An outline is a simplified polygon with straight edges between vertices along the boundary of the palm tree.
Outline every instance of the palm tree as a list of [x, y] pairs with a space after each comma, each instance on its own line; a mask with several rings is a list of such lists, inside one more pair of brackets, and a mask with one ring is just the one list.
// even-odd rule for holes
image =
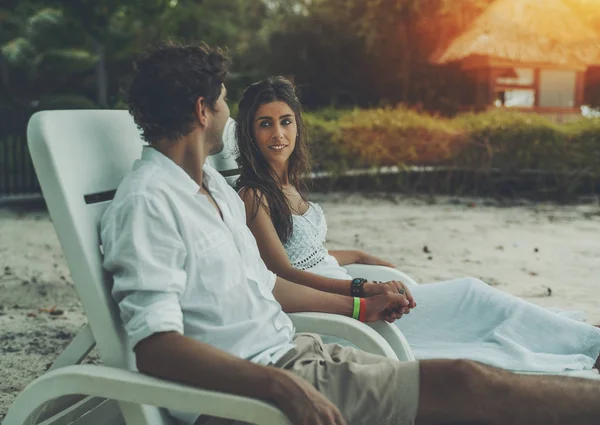
[[40, 98], [51, 96], [62, 91], [63, 86], [68, 86], [74, 76], [93, 69], [97, 59], [81, 42], [81, 38], [74, 37], [60, 9], [42, 8], [27, 16], [20, 16], [15, 12], [5, 12], [0, 15], [0, 72], [2, 79], [3, 92], [7, 93], [13, 100], [22, 103], [39, 102]]

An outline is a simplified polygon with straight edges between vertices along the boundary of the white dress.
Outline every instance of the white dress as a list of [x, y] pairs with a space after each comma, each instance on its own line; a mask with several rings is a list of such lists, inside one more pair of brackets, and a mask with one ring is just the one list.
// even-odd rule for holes
[[[600, 353], [600, 329], [563, 316], [493, 288], [476, 278], [463, 278], [443, 282], [426, 284], [410, 287], [418, 306], [395, 323], [406, 337], [417, 359], [453, 358], [466, 358], [509, 370], [548, 373], [591, 369]], [[294, 267], [327, 277], [339, 279], [352, 279], [347, 273], [327, 251], [323, 245], [328, 230], [322, 208], [311, 202], [305, 215], [293, 215], [293, 234], [284, 246], [291, 262]]]

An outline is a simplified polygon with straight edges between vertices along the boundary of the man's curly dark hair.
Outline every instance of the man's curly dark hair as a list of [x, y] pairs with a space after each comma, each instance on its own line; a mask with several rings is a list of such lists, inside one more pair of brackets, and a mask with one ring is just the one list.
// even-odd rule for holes
[[222, 84], [227, 78], [230, 61], [221, 49], [212, 49], [205, 45], [181, 45], [171, 42], [167, 42], [151, 48], [141, 55], [135, 64], [135, 72], [128, 94], [129, 111], [142, 132], [143, 138], [152, 145], [162, 139], [175, 140], [190, 133], [193, 129], [196, 121], [194, 114], [196, 103], [199, 97], [204, 97], [209, 107], [214, 110], [215, 104], [220, 95]]

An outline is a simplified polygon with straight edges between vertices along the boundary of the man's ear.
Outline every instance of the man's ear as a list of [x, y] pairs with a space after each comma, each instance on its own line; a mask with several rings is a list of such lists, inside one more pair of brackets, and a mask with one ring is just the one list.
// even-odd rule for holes
[[208, 120], [208, 105], [204, 97], [199, 97], [196, 102], [195, 114], [201, 127], [206, 127]]

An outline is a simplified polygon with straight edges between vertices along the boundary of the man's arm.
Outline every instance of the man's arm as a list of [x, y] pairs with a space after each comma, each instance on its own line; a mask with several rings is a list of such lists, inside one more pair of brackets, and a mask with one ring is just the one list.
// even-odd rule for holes
[[[277, 277], [273, 292], [275, 298], [281, 305], [283, 310], [288, 313], [303, 312], [321, 312], [352, 316], [353, 306], [353, 297], [328, 293], [290, 282], [282, 278]], [[404, 308], [409, 306], [409, 302], [405, 296], [394, 292], [386, 285], [376, 285], [377, 294], [363, 300], [366, 306], [366, 322], [371, 322], [381, 320], [392, 322], [401, 317]]]
[[154, 334], [138, 343], [134, 349], [138, 368], [141, 372], [158, 377], [187, 384], [196, 387], [250, 397], [272, 402], [281, 408], [293, 424], [301, 424], [346, 425], [342, 415], [336, 407], [305, 380], [281, 369], [259, 365], [236, 357], [206, 344], [184, 336], [176, 332], [164, 332]]
[[294, 424], [344, 424], [338, 409], [306, 382], [288, 372], [258, 365], [231, 355], [213, 347], [185, 336], [180, 299], [186, 288], [187, 277], [184, 265], [187, 252], [169, 208], [158, 199], [135, 195], [125, 200], [114, 214], [106, 218], [102, 227], [101, 236], [105, 250], [104, 265], [107, 271], [113, 275], [113, 295], [119, 306], [123, 323], [135, 352], [138, 369], [142, 372], [165, 379], [175, 381], [210, 390], [216, 390], [275, 402]]
[[273, 294], [286, 313], [305, 312], [323, 312], [343, 315], [348, 316], [352, 316], [353, 306], [353, 297], [346, 296], [325, 292], [291, 282], [278, 276], [273, 290]]
[[164, 332], [154, 334], [138, 343], [134, 349], [138, 368], [141, 372], [161, 378], [175, 381], [206, 389], [225, 392], [267, 400], [274, 401], [274, 395], [272, 385], [274, 376], [274, 370], [236, 357], [214, 347], [175, 332]]

